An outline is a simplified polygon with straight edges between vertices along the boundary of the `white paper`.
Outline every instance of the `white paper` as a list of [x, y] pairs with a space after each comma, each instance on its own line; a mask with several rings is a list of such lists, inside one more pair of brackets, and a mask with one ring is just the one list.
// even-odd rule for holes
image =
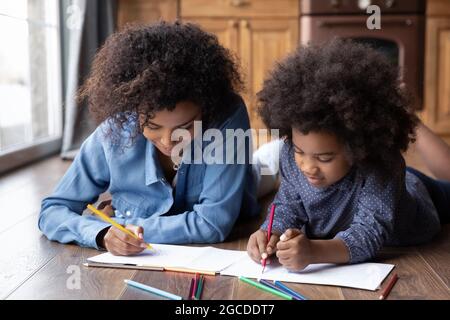
[[261, 264], [255, 263], [250, 257], [246, 256], [221, 272], [221, 275], [236, 276], [242, 276], [250, 278], [300, 283], [329, 285], [345, 287], [349, 287], [374, 291], [378, 288], [384, 279], [395, 266], [391, 264], [371, 263], [364, 263], [348, 265], [322, 264], [315, 264], [311, 265], [299, 272], [290, 272], [275, 261], [271, 261], [271, 264], [267, 265], [263, 274], [261, 273], [262, 269]]
[[205, 271], [219, 272], [246, 255], [246, 251], [228, 250], [219, 249], [212, 247], [197, 247], [159, 244], [152, 244], [153, 250], [146, 250], [139, 254], [134, 256], [115, 256], [108, 252], [86, 259], [90, 262], [113, 264], [127, 264], [143, 266], [165, 267], [186, 268]]
[[192, 269], [199, 270], [204, 270], [221, 271], [235, 262], [240, 260], [246, 256], [247, 256], [247, 252], [245, 251], [219, 249], [211, 247], [207, 247], [207, 250], [203, 251], [201, 255], [198, 256], [190, 262], [188, 267]]

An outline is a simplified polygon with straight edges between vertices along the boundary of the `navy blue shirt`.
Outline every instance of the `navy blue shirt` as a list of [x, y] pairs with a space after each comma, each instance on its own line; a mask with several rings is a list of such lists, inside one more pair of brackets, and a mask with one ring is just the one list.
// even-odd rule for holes
[[[344, 178], [330, 186], [323, 188], [318, 188], [311, 185], [296, 165], [293, 148], [286, 144], [282, 148], [280, 156], [281, 186], [274, 200], [276, 207], [273, 225], [273, 229], [281, 233], [290, 228], [303, 229], [309, 238], [341, 238], [348, 248], [350, 256], [350, 263], [362, 262], [372, 259], [377, 253], [379, 249], [386, 245], [413, 245], [429, 241], [440, 229], [440, 223], [436, 210], [424, 185], [417, 177], [405, 170], [405, 162], [399, 153], [399, 160], [402, 164], [402, 169], [388, 181], [383, 183], [375, 173], [364, 173], [353, 167]], [[266, 230], [268, 223], [267, 219], [261, 227]]]

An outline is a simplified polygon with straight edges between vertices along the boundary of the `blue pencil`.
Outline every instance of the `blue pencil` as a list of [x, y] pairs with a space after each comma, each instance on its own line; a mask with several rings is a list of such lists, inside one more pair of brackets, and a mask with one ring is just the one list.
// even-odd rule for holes
[[182, 297], [165, 291], [155, 288], [149, 286], [141, 283], [130, 280], [125, 279], [124, 282], [129, 285], [148, 292], [164, 297], [168, 298], [172, 300], [182, 300]]
[[275, 286], [276, 286], [283, 291], [299, 298], [302, 300], [308, 300], [307, 298], [293, 290], [288, 287], [282, 283], [278, 281], [274, 281]]
[[272, 288], [273, 289], [289, 295], [290, 296], [295, 300], [304, 300], [284, 290], [276, 286], [272, 283], [268, 281], [263, 279], [259, 279], [258, 281], [263, 284], [267, 286]]

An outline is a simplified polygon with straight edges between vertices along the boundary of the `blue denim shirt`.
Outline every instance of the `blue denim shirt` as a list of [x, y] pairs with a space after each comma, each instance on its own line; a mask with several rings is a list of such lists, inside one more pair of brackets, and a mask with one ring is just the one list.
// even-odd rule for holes
[[[383, 184], [375, 172], [367, 172], [354, 168], [342, 179], [330, 186], [323, 188], [317, 188], [311, 185], [295, 163], [294, 152], [289, 144], [284, 144], [280, 156], [281, 186], [274, 200], [276, 207], [273, 224], [273, 229], [281, 233], [290, 228], [304, 229], [309, 238], [340, 238], [348, 248], [350, 256], [350, 263], [362, 262], [372, 259], [383, 246], [391, 246], [414, 245], [429, 241], [440, 231], [440, 223], [436, 210], [424, 185], [417, 177], [410, 173], [405, 171], [405, 162], [399, 153], [402, 169], [388, 181]], [[267, 229], [268, 223], [267, 218], [261, 228]]]
[[[178, 170], [175, 190], [166, 179], [160, 166], [154, 145], [142, 135], [138, 136], [132, 146], [121, 150], [105, 138], [104, 131], [109, 122], [104, 122], [83, 144], [76, 158], [51, 195], [43, 200], [38, 224], [40, 229], [49, 239], [65, 243], [74, 242], [82, 246], [98, 248], [96, 241], [97, 234], [109, 225], [92, 215], [82, 215], [87, 205], [96, 201], [101, 193], [108, 191], [112, 194], [112, 206], [117, 209], [115, 220], [123, 225], [130, 224], [144, 227], [144, 241], [152, 243], [211, 243], [223, 241], [227, 237], [240, 213], [255, 215], [258, 211], [255, 180], [250, 162], [251, 148], [245, 148], [245, 164], [239, 164], [192, 164], [182, 163]], [[215, 127], [225, 134], [225, 129], [249, 129], [249, 121], [247, 111], [244, 104], [240, 103], [232, 114], [220, 125]], [[236, 147], [234, 153], [240, 152]]]

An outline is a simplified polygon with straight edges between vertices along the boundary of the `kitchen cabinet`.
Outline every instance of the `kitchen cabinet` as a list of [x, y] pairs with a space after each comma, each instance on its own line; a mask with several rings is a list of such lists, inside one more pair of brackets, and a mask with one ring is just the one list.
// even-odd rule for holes
[[184, 21], [190, 21], [198, 24], [204, 29], [217, 35], [220, 43], [232, 51], [239, 59], [245, 80], [246, 90], [243, 95], [249, 113], [251, 124], [253, 129], [265, 128], [256, 111], [256, 94], [261, 88], [265, 77], [275, 62], [297, 47], [299, 36], [299, 4], [297, 0], [284, 0], [280, 1], [258, 0], [181, 0], [180, 5], [180, 18]]
[[425, 124], [450, 143], [450, 1], [446, 0], [429, 0], [427, 4], [426, 35], [425, 60], [424, 104], [423, 112], [421, 117]]

